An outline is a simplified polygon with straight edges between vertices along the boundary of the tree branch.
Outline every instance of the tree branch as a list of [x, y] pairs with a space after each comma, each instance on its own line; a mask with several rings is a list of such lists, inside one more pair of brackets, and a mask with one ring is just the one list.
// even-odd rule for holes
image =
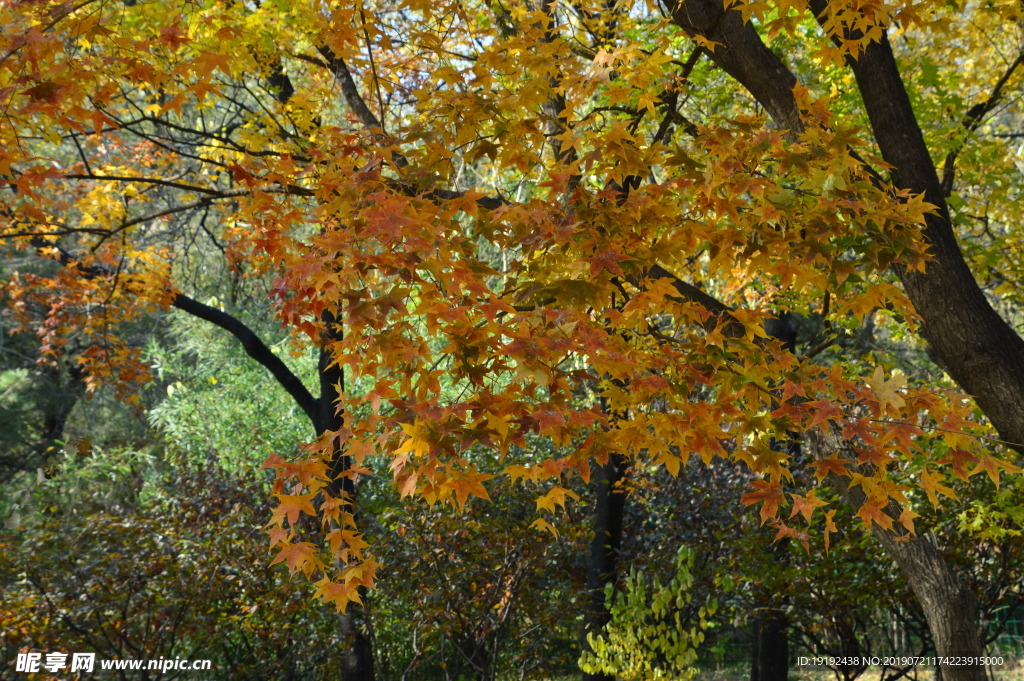
[[[983, 121], [984, 117], [994, 109], [1002, 99], [1004, 87], [1018, 67], [1024, 64], [1024, 50], [1022, 50], [1012, 64], [1008, 67], [994, 87], [988, 98], [970, 109], [962, 122], [962, 126], [968, 134], [976, 131]], [[955, 179], [955, 164], [957, 157], [965, 142], [961, 142], [956, 148], [949, 152], [944, 160], [942, 179], [942, 188], [944, 196], [949, 196], [952, 192]]]
[[[347, 104], [363, 125], [372, 130], [377, 129], [383, 130], [382, 124], [369, 108], [359, 91], [344, 59], [336, 55], [330, 47], [321, 46], [316, 49], [326, 61], [325, 65], [332, 73], [339, 84]], [[312, 63], [319, 63], [311, 59], [305, 58]]]
[[318, 402], [301, 381], [262, 341], [249, 327], [235, 317], [216, 308], [206, 305], [180, 293], [175, 295], [171, 305], [194, 316], [210, 322], [229, 332], [239, 340], [247, 354], [267, 369], [284, 389], [288, 392], [310, 420], [314, 428], [318, 428], [320, 419]]
[[292, 184], [270, 184], [258, 187], [254, 187], [227, 189], [213, 189], [157, 178], [151, 178], [139, 176], [119, 176], [69, 173], [61, 176], [68, 179], [106, 181], [152, 184], [204, 194], [212, 198], [230, 198], [249, 194], [258, 191], [269, 193], [285, 194], [309, 197], [315, 196], [315, 191]]
[[[922, 196], [937, 209], [926, 215], [923, 235], [934, 257], [924, 273], [896, 268], [913, 305], [924, 320], [923, 334], [955, 381], [976, 400], [1006, 442], [1024, 443], [1024, 341], [994, 310], [979, 287], [957, 243], [939, 179], [901, 77], [886, 32], [880, 39], [867, 45], [856, 59], [846, 59], [855, 76], [876, 140], [885, 161], [892, 167], [891, 185]], [[796, 78], [736, 10], [723, 11], [719, 0], [665, 0], [674, 22], [688, 32], [720, 43], [710, 57], [754, 96], [780, 127], [798, 131], [805, 129], [793, 94]], [[828, 0], [810, 0], [810, 9], [822, 22], [825, 18]]]

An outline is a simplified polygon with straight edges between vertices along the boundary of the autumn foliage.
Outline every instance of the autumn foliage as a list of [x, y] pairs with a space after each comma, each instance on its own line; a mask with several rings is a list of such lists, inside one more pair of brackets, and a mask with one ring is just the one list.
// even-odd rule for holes
[[[343, 610], [373, 583], [378, 568], [344, 479], [390, 474], [402, 496], [463, 509], [500, 475], [529, 487], [537, 497], [533, 526], [557, 535], [561, 510], [577, 496], [569, 483], [617, 454], [634, 466], [660, 465], [675, 475], [692, 455], [741, 461], [759, 477], [744, 498], [781, 536], [828, 549], [834, 514], [814, 489], [792, 492], [789, 454], [776, 444], [812, 430], [839, 434], [848, 445], [813, 462], [818, 482], [835, 473], [864, 492], [859, 519], [903, 535], [915, 531], [910, 489], [952, 497], [949, 479], [1013, 471], [970, 399], [943, 386], [913, 384], [881, 360], [839, 362], [830, 347], [868, 318], [892, 329], [915, 328], [920, 320], [892, 272], [926, 272], [932, 255], [921, 231], [932, 204], [883, 178], [887, 168], [849, 102], [827, 79], [791, 87], [800, 115], [784, 128], [744, 104], [708, 64], [718, 45], [689, 35], [651, 2], [613, 13], [602, 4], [422, 2], [129, 3], [35, 0], [0, 7], [2, 232], [3, 243], [45, 255], [60, 267], [14, 277], [3, 292], [50, 356], [62, 352], [71, 333], [89, 340], [79, 357], [93, 381], [127, 386], [148, 376], [138, 351], [117, 329], [134, 319], [177, 303], [196, 261], [185, 245], [189, 231], [212, 230], [230, 267], [242, 277], [272, 281], [269, 300], [281, 322], [345, 373], [331, 398], [344, 420], [293, 458], [271, 454], [278, 504], [268, 525], [274, 560], [314, 581], [317, 596]], [[827, 75], [878, 39], [889, 24], [943, 36], [958, 12], [951, 4], [831, 1], [819, 32], [805, 2], [736, 3], [769, 37], [801, 42], [800, 58]], [[797, 355], [765, 329], [787, 313], [814, 315], [825, 323], [818, 348]], [[539, 461], [530, 454], [535, 436], [550, 443], [552, 454]], [[496, 452], [500, 464], [486, 468], [472, 453], [482, 448]], [[295, 530], [306, 515], [323, 529], [315, 537]], [[47, 301], [47, 315], [33, 318], [28, 301]], [[977, 10], [994, 23], [1010, 9]]]

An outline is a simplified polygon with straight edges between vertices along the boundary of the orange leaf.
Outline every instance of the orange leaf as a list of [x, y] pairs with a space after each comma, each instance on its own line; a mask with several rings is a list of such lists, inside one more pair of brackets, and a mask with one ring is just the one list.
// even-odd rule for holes
[[873, 522], [888, 530], [892, 530], [893, 519], [882, 510], [882, 502], [872, 499], [868, 499], [862, 506], [857, 514], [864, 522], [869, 529]]
[[806, 522], [810, 523], [814, 509], [828, 504], [816, 497], [815, 493], [813, 490], [805, 497], [795, 494], [791, 494], [793, 501], [793, 507], [789, 517], [792, 518], [798, 513], [802, 515]]
[[745, 494], [741, 500], [743, 504], [748, 506], [761, 502], [760, 517], [763, 525], [768, 519], [776, 517], [779, 504], [784, 500], [780, 484], [762, 480], [753, 480], [751, 486], [759, 490]]
[[315, 493], [309, 493], [304, 495], [298, 495], [276, 494], [280, 501], [280, 503], [274, 512], [271, 522], [279, 522], [286, 517], [291, 525], [296, 525], [300, 513], [305, 513], [312, 516], [317, 515], [311, 501]]

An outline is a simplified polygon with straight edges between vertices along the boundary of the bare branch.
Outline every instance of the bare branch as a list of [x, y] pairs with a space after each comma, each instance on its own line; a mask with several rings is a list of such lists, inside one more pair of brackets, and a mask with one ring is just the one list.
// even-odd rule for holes
[[301, 381], [284, 363], [278, 356], [273, 353], [251, 329], [235, 317], [216, 308], [206, 305], [180, 293], [175, 295], [172, 305], [192, 315], [210, 322], [229, 332], [239, 340], [247, 354], [267, 369], [284, 389], [288, 392], [310, 420], [314, 428], [318, 427], [319, 408], [318, 402]]
[[[1002, 100], [1004, 87], [1014, 73], [1024, 62], [1024, 50], [1022, 50], [1000, 78], [987, 99], [971, 108], [967, 113], [962, 122], [962, 126], [968, 135], [977, 130], [983, 122], [985, 116], [993, 110]], [[955, 162], [965, 143], [961, 142], [956, 148], [948, 153], [944, 161], [941, 186], [944, 196], [950, 196], [955, 180]]]

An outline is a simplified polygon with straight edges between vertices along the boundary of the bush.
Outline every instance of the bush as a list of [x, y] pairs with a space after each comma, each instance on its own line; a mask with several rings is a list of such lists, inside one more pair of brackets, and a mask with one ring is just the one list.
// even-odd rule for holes
[[[337, 679], [337, 628], [333, 615], [310, 601], [306, 586], [291, 585], [281, 571], [270, 567], [265, 538], [260, 529], [269, 514], [264, 492], [258, 485], [222, 472], [193, 468], [164, 474], [156, 470], [156, 459], [135, 456], [112, 457], [99, 453], [95, 461], [69, 463], [60, 474], [21, 493], [23, 524], [0, 535], [0, 646], [6, 659], [13, 660], [19, 650], [95, 652], [98, 659], [180, 658], [212, 660], [212, 671], [201, 672], [202, 679], [272, 678]], [[134, 474], [138, 485], [132, 495], [123, 494], [124, 483]], [[144, 670], [121, 678], [143, 678]]]

